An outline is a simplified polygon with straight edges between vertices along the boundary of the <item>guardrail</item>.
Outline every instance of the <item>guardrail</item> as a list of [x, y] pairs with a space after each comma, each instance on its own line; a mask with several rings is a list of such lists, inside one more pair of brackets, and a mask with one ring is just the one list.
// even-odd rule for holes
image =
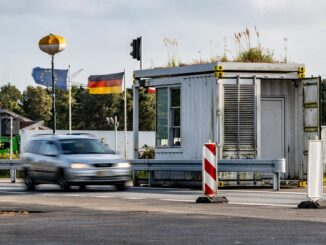
[[[218, 160], [218, 172], [250, 172], [273, 173], [273, 191], [280, 190], [280, 177], [281, 173], [285, 173], [285, 159], [268, 160], [256, 159], [225, 159], [221, 160]], [[136, 160], [130, 160], [132, 167], [132, 171], [149, 171], [150, 175], [149, 180], [149, 186], [151, 186], [154, 180], [154, 171], [191, 171], [198, 172], [202, 171], [202, 165], [201, 160], [165, 160], [143, 159], [138, 159]], [[20, 160], [0, 160], [0, 170], [20, 170], [22, 166]]]
[[[0, 160], [0, 170], [20, 170], [22, 166], [21, 161], [16, 159], [17, 160], [2, 159], [4, 160]], [[11, 181], [13, 183], [17, 182], [16, 181], [16, 171], [10, 171]]]
[[4, 160], [0, 160], [0, 170], [20, 170], [22, 166], [21, 164], [21, 160], [17, 159], [19, 160], [12, 160], [2, 159]]
[[[273, 173], [273, 190], [275, 191], [280, 190], [280, 177], [281, 173], [285, 173], [285, 159], [279, 159], [273, 160], [265, 159], [267, 160], [259, 159], [225, 159], [221, 160], [218, 160], [218, 172], [248, 172]], [[141, 159], [131, 160], [130, 162], [132, 166], [132, 171], [149, 171], [149, 186], [153, 184], [154, 178], [154, 172], [157, 171], [202, 171], [202, 165], [201, 160], [163, 160]]]

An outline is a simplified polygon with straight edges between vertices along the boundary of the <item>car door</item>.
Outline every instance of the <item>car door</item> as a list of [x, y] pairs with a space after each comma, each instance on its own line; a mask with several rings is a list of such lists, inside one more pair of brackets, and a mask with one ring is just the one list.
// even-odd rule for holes
[[38, 182], [40, 176], [39, 167], [40, 155], [39, 150], [40, 152], [40, 146], [42, 145], [42, 141], [40, 140], [31, 140], [33, 141], [29, 142], [28, 148], [24, 154], [24, 159], [25, 163], [28, 167], [29, 171], [29, 173], [34, 180], [34, 181]]
[[45, 182], [52, 182], [55, 180], [55, 176], [57, 171], [58, 161], [59, 152], [58, 148], [54, 142], [50, 140], [48, 140], [43, 142], [40, 148], [40, 156], [39, 167], [38, 171], [40, 172], [40, 178]]

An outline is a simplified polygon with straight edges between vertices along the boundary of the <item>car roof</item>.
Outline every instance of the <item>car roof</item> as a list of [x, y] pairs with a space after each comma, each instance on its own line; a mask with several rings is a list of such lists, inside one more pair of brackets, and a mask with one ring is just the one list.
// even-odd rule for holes
[[92, 135], [88, 134], [74, 134], [68, 135], [70, 134], [62, 135], [52, 135], [54, 134], [48, 135], [44, 134], [40, 134], [38, 135], [34, 135], [32, 139], [30, 140], [53, 140], [70, 139], [96, 139], [96, 137]]

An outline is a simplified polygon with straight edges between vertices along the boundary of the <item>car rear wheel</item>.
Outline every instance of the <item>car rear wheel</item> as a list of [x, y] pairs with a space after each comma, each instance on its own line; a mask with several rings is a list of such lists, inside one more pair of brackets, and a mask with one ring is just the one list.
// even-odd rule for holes
[[63, 170], [59, 170], [61, 171], [58, 171], [57, 176], [57, 183], [62, 189], [66, 191], [69, 190], [70, 190], [70, 185], [67, 180], [66, 178]]
[[79, 190], [83, 191], [86, 190], [86, 185], [84, 184], [80, 184], [79, 186]]
[[123, 182], [115, 184], [115, 186], [118, 191], [122, 191], [126, 189], [126, 187], [125, 182]]
[[31, 191], [35, 190], [35, 184], [28, 170], [25, 170], [24, 175], [24, 181], [27, 191]]

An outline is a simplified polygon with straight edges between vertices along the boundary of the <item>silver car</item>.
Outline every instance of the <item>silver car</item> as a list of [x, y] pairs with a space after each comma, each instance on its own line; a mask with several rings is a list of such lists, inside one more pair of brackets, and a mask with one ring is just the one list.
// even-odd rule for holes
[[130, 165], [126, 160], [122, 159], [111, 150], [94, 137], [87, 135], [53, 135], [51, 136], [45, 136], [35, 137], [29, 141], [24, 153], [21, 158], [23, 163], [23, 172], [24, 180], [27, 190], [34, 190], [35, 185], [46, 183], [55, 183], [61, 186], [62, 189], [67, 190], [72, 186], [78, 186], [82, 189], [86, 189], [86, 185], [91, 185], [108, 184], [115, 185], [118, 190], [123, 190], [127, 181], [130, 180]]

